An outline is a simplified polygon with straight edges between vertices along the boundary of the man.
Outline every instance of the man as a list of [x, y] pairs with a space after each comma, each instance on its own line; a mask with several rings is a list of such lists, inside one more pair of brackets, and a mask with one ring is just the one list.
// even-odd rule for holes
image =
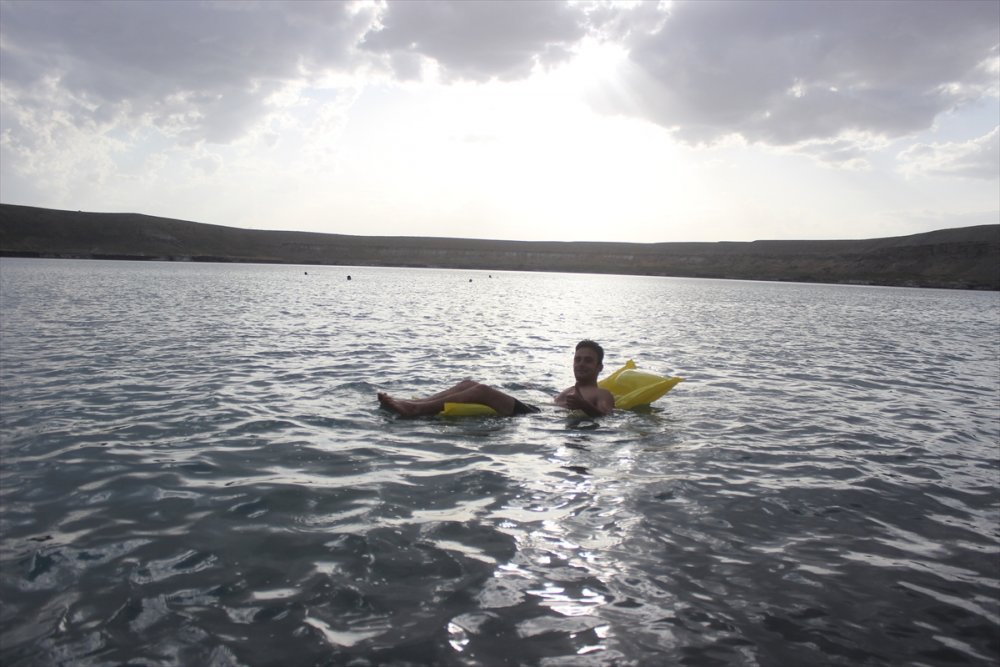
[[615, 398], [608, 390], [598, 387], [597, 380], [603, 366], [604, 349], [592, 340], [583, 340], [576, 345], [573, 368], [576, 384], [566, 389], [555, 398], [555, 404], [573, 410], [581, 410], [591, 417], [601, 416], [610, 414], [614, 408]]
[[[470, 380], [465, 380], [444, 391], [422, 399], [400, 399], [381, 392], [376, 395], [381, 406], [406, 418], [412, 418], [437, 414], [442, 410], [446, 402], [461, 403], [477, 403], [489, 406], [505, 417], [538, 412], [539, 408], [524, 403], [513, 397], [490, 386]], [[610, 414], [614, 407], [614, 398], [611, 393], [597, 386], [597, 378], [603, 367], [604, 350], [594, 341], [584, 340], [576, 345], [573, 367], [576, 384], [560, 393], [555, 399], [555, 404], [573, 410], [581, 410], [592, 417]]]

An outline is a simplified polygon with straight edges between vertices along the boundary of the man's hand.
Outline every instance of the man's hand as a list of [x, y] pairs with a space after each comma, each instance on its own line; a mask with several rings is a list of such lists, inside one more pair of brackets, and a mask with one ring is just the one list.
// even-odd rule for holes
[[594, 407], [583, 396], [578, 386], [574, 386], [573, 391], [566, 396], [566, 404], [568, 408], [584, 410], [588, 407]]
[[574, 386], [574, 390], [566, 396], [566, 406], [572, 410], [581, 410], [591, 417], [603, 416], [605, 412], [601, 410], [595, 405], [586, 399], [581, 392], [579, 386]]

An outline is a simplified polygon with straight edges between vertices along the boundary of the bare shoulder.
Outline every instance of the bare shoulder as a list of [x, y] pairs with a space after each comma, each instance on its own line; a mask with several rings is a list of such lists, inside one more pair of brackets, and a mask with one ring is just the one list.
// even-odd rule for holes
[[595, 386], [584, 388], [583, 393], [584, 397], [593, 403], [604, 402], [610, 401], [613, 406], [614, 398], [610, 391], [595, 385]]
[[606, 403], [610, 408], [613, 408], [615, 404], [615, 398], [613, 394], [608, 390], [603, 388], [599, 388], [599, 395], [602, 401]]

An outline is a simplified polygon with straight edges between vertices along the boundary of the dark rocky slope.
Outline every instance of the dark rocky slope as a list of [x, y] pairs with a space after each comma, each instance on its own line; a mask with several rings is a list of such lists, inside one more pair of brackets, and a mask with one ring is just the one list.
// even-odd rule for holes
[[1000, 224], [942, 230], [903, 237], [857, 240], [634, 244], [630, 243], [534, 242], [408, 237], [369, 237], [298, 232], [248, 230], [133, 214], [75, 212], [0, 204], [0, 254], [7, 256], [350, 265], [577, 272], [961, 288], [1000, 290]]

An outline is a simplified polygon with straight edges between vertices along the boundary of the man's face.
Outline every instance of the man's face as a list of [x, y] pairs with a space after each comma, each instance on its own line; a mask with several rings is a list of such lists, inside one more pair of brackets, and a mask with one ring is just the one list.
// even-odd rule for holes
[[573, 366], [574, 376], [578, 382], [588, 382], [595, 381], [603, 366], [598, 360], [597, 352], [591, 348], [581, 347], [575, 351]]

